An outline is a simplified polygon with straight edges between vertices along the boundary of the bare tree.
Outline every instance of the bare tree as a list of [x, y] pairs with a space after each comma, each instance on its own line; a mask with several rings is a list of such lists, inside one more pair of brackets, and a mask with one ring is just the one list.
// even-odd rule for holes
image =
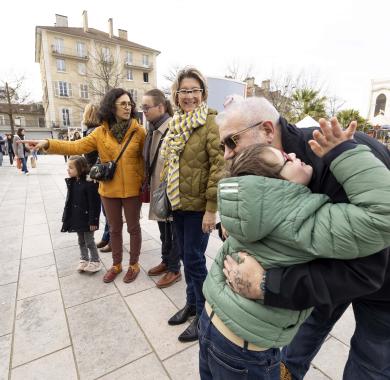
[[162, 87], [162, 91], [166, 96], [170, 96], [171, 94], [171, 86], [172, 84], [175, 80], [176, 79], [179, 72], [183, 67], [178, 64], [174, 64], [168, 69], [167, 73], [163, 74], [163, 78], [167, 81], [168, 84]]
[[346, 102], [346, 101], [340, 98], [335, 95], [328, 97], [327, 112], [329, 117], [332, 117], [337, 115]]
[[117, 55], [112, 54], [112, 51], [95, 43], [93, 51], [90, 54], [90, 61], [88, 65], [87, 75], [87, 82], [90, 94], [95, 97], [100, 99], [110, 90], [119, 86], [123, 78], [123, 66], [124, 64]]
[[2, 85], [0, 89], [0, 101], [7, 103], [8, 107], [6, 112], [8, 116], [10, 121], [11, 132], [14, 136], [15, 132], [15, 128], [14, 113], [16, 112], [15, 105], [24, 103], [28, 98], [30, 94], [23, 91], [23, 85], [25, 80], [25, 76], [20, 76], [12, 80], [1, 80]]
[[226, 70], [225, 78], [238, 80], [240, 81], [244, 81], [248, 78], [252, 77], [253, 75], [254, 68], [253, 64], [244, 65], [240, 64], [239, 60], [235, 59], [227, 65]]

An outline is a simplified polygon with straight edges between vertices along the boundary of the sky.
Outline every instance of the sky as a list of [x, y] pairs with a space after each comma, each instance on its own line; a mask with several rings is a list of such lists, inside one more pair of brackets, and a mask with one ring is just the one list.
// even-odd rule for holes
[[157, 59], [157, 86], [161, 87], [167, 84], [163, 76], [174, 66], [194, 65], [205, 75], [223, 77], [229, 65], [236, 64], [244, 71], [250, 66], [257, 83], [272, 77], [281, 77], [287, 74], [295, 76], [301, 73], [315, 81], [325, 94], [346, 101], [342, 108], [353, 108], [359, 110], [362, 116], [367, 117], [372, 79], [390, 78], [389, 20], [390, 2], [386, 0], [326, 0], [275, 0], [269, 1], [251, 0], [199, 0], [195, 1], [171, 0], [123, 1], [101, 2], [85, 0], [67, 1], [50, 0], [36, 1], [19, 0], [3, 3], [0, 30], [2, 53], [0, 63], [0, 81], [25, 74], [25, 90], [31, 93], [30, 99], [40, 101], [42, 96], [39, 67], [35, 60], [35, 25], [54, 26], [55, 13], [68, 16], [68, 25], [72, 27], [82, 27], [82, 10], [88, 10], [88, 26], [108, 32], [108, 18], [113, 18], [115, 35], [118, 29], [127, 29], [129, 40], [161, 51]]

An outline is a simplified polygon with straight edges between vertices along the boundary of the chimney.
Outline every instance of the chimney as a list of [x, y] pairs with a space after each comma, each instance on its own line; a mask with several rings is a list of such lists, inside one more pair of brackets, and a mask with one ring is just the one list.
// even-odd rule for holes
[[128, 40], [128, 36], [127, 31], [128, 30], [118, 29], [118, 34], [119, 38], [126, 40]]
[[108, 26], [109, 32], [108, 30], [109, 36], [109, 38], [113, 38], [113, 20], [114, 19], [110, 18], [108, 20]]
[[83, 18], [83, 29], [86, 34], [88, 31], [88, 17], [87, 12], [85, 9], [82, 14]]
[[55, 26], [58, 27], [68, 27], [68, 17], [63, 15], [55, 14], [56, 19]]
[[269, 79], [267, 80], [263, 80], [261, 86], [262, 89], [265, 90], [269, 91], [270, 89], [270, 81]]

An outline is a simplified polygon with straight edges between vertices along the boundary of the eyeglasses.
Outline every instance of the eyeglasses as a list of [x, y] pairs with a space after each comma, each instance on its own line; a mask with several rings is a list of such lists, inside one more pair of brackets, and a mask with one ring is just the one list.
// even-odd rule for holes
[[143, 112], [147, 112], [152, 108], [158, 107], [159, 105], [150, 106], [146, 105], [142, 105], [141, 108], [141, 109]]
[[224, 153], [226, 145], [230, 150], [234, 150], [236, 147], [238, 143], [239, 139], [239, 135], [240, 135], [246, 132], [251, 129], [256, 127], [262, 124], [264, 122], [262, 121], [258, 123], [256, 123], [256, 124], [246, 128], [232, 135], [225, 138], [220, 144], [220, 148]]
[[288, 162], [292, 162], [293, 161], [292, 159], [286, 152], [282, 151], [281, 151], [284, 161], [283, 165], [280, 168], [277, 173], [278, 174], [282, 173], [281, 172]]
[[183, 89], [176, 91], [176, 94], [181, 97], [183, 97], [187, 95], [197, 95], [202, 94], [203, 90], [203, 89], [198, 88], [195, 88], [191, 89]]
[[124, 102], [116, 102], [115, 104], [121, 107], [122, 108], [131, 108], [132, 104], [131, 102], [127, 102], [123, 101]]

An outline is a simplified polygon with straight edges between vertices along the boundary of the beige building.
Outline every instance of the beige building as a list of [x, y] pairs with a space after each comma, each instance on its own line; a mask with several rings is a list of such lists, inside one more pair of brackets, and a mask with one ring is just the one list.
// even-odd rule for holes
[[161, 52], [135, 43], [128, 40], [127, 31], [118, 29], [118, 37], [113, 34], [113, 20], [109, 18], [107, 32], [102, 31], [88, 27], [87, 10], [82, 13], [83, 27], [68, 27], [68, 17], [57, 14], [55, 26], [37, 26], [35, 40], [35, 61], [40, 64], [43, 92], [43, 103], [47, 127], [62, 128], [80, 128], [82, 119], [83, 109], [88, 102], [99, 102], [103, 94], [111, 87], [122, 87], [130, 92], [139, 107], [144, 92], [156, 87], [156, 57]]

